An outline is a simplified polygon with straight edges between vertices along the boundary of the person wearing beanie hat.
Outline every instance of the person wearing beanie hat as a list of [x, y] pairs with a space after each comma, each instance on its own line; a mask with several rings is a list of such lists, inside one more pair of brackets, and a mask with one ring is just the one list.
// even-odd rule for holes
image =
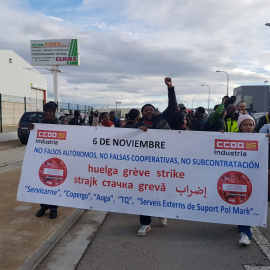
[[[174, 115], [176, 111], [177, 104], [175, 92], [173, 87], [171, 78], [166, 77], [164, 80], [168, 88], [168, 106], [163, 113], [155, 115], [155, 107], [149, 103], [144, 105], [141, 110], [142, 114], [142, 118], [138, 122], [131, 126], [131, 128], [137, 128], [147, 132], [147, 129], [170, 129], [169, 124]], [[151, 229], [151, 216], [140, 215], [140, 222], [141, 226], [138, 232], [138, 236], [145, 236], [147, 232]], [[167, 218], [159, 218], [161, 225], [166, 227], [167, 223]]]
[[[239, 130], [239, 132], [248, 133], [253, 133], [255, 126], [255, 121], [253, 117], [247, 114], [243, 114], [242, 116], [241, 114], [238, 118], [237, 126]], [[238, 225], [238, 229], [240, 236], [239, 244], [243, 246], [245, 246], [251, 244], [252, 235], [251, 228], [250, 226]]]
[[61, 122], [60, 120], [56, 118], [55, 114], [56, 112], [57, 106], [58, 105], [54, 102], [51, 101], [43, 105], [44, 114], [43, 118], [41, 122], [41, 123], [54, 124], [61, 124]]
[[[62, 123], [55, 115], [57, 104], [51, 101], [50, 101], [43, 106], [44, 110], [44, 116], [40, 123], [47, 124], [62, 124]], [[55, 219], [57, 216], [58, 205], [41, 204], [40, 205], [40, 209], [37, 211], [36, 216], [37, 217], [42, 217], [49, 208], [50, 212], [49, 217], [51, 219]], [[32, 123], [33, 124], [29, 124], [28, 129], [30, 131], [34, 129], [35, 127], [36, 126]]]
[[155, 112], [155, 107], [151, 104], [146, 104], [144, 105], [143, 106], [141, 109], [142, 114], [144, 109], [144, 108], [148, 106], [152, 107]]
[[51, 101], [49, 102], [45, 104], [44, 103], [43, 110], [43, 111], [48, 110], [46, 109], [51, 110], [55, 113], [57, 108], [57, 104], [55, 102]]
[[255, 125], [255, 121], [253, 117], [248, 114], [242, 114], [244, 115], [239, 115], [237, 123], [237, 126], [240, 132], [251, 133], [254, 131]]
[[154, 129], [170, 129], [169, 124], [168, 124], [171, 120], [176, 110], [177, 103], [175, 94], [171, 79], [167, 77], [167, 78], [164, 79], [165, 83], [168, 87], [168, 106], [163, 113], [156, 115], [155, 112], [155, 106], [149, 103], [146, 104], [142, 106], [141, 110], [142, 114], [142, 118], [137, 123], [130, 127], [135, 128], [139, 128], [145, 130], [147, 130], [147, 128]]

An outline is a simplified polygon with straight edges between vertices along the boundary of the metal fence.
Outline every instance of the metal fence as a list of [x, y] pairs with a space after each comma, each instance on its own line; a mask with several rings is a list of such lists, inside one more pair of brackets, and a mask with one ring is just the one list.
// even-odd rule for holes
[[[29, 111], [43, 111], [44, 100], [31, 98], [27, 97], [21, 97], [9, 95], [1, 94], [0, 92], [0, 133], [11, 132], [17, 130], [18, 123], [20, 119], [24, 112]], [[74, 111], [75, 110], [79, 110], [83, 113], [88, 114], [92, 109], [93, 111], [93, 106], [69, 103], [59, 102], [58, 106], [59, 110], [65, 113], [69, 113], [70, 110]]]

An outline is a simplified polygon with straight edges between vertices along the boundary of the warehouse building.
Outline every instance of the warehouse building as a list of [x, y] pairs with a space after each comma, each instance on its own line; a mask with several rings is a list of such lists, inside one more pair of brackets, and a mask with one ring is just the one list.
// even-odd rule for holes
[[240, 86], [236, 88], [233, 89], [233, 95], [236, 96], [236, 100], [235, 104], [237, 105], [239, 101], [243, 101], [246, 103], [248, 111], [256, 113], [259, 112], [263, 112], [268, 113], [269, 105], [270, 105], [269, 98], [270, 98], [269, 91], [269, 85], [264, 85], [244, 86]]
[[47, 93], [47, 79], [37, 70], [25, 60], [15, 52], [12, 50], [0, 50], [0, 117], [1, 125], [17, 125], [18, 121], [25, 110], [29, 111], [32, 110], [43, 110], [43, 102], [46, 101]]

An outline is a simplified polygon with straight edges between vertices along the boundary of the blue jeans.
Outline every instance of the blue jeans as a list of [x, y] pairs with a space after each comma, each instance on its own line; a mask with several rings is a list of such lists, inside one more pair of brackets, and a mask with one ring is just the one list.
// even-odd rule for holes
[[250, 228], [252, 227], [248, 226], [238, 225], [238, 230], [240, 234], [241, 232], [246, 234], [249, 238], [250, 239], [252, 239], [252, 235], [251, 230]]
[[58, 207], [59, 206], [54, 205], [40, 204], [41, 208], [45, 208], [47, 210], [48, 209], [57, 211]]

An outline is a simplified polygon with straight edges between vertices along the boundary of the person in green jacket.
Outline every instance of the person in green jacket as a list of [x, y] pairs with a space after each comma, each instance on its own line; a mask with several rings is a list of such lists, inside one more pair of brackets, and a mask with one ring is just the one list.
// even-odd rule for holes
[[203, 131], [214, 131], [216, 132], [225, 130], [224, 120], [223, 119], [225, 111], [224, 108], [224, 103], [222, 103], [218, 105], [215, 105], [214, 110], [209, 116], [208, 119], [203, 128]]

